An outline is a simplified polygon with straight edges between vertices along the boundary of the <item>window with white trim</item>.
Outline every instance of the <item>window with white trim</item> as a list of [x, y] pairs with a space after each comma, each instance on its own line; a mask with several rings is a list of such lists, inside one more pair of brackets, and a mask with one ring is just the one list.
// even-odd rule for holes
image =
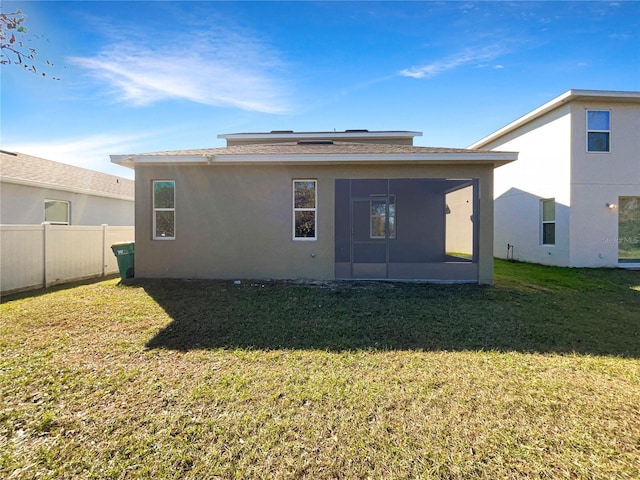
[[44, 200], [44, 221], [59, 225], [70, 225], [70, 201], [54, 200]]
[[175, 180], [158, 180], [153, 182], [152, 186], [153, 218], [153, 240], [171, 240], [175, 239]]
[[596, 152], [605, 153], [610, 152], [610, 111], [606, 110], [587, 110], [587, 152]]
[[556, 225], [555, 214], [555, 199], [543, 199], [541, 202], [541, 245], [555, 245], [555, 229]]
[[304, 179], [302, 180], [293, 180], [293, 240], [317, 240], [317, 180]]

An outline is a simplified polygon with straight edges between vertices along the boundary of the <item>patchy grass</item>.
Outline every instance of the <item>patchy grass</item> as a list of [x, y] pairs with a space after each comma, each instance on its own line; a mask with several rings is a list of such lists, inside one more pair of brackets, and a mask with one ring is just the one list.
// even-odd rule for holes
[[495, 287], [376, 283], [336, 283], [320, 285], [261, 282], [141, 281], [127, 287], [114, 280], [11, 297], [0, 306], [0, 478], [640, 478], [640, 272], [562, 269], [498, 261]]

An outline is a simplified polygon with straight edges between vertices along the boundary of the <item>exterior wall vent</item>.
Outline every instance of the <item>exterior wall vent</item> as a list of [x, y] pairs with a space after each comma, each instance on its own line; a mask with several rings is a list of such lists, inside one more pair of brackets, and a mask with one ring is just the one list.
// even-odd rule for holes
[[301, 141], [297, 141], [298, 145], [332, 145], [334, 142], [331, 140], [299, 140]]

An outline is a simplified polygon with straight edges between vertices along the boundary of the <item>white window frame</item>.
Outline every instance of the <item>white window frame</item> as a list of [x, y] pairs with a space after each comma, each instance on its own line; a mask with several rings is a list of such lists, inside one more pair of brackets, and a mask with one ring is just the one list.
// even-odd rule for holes
[[[152, 183], [151, 195], [152, 207], [152, 236], [153, 240], [175, 240], [176, 228], [176, 181], [173, 179], [165, 179], [163, 180], [153, 180]], [[155, 183], [166, 183], [168, 182], [173, 183], [173, 208], [156, 208], [155, 203]], [[156, 212], [160, 212], [163, 211], [169, 211], [173, 212], [173, 218], [174, 226], [173, 224], [174, 235], [170, 237], [156, 235]]]
[[[318, 236], [317, 225], [318, 227], [317, 208], [317, 200], [318, 196], [317, 187], [317, 179], [292, 179], [292, 239], [295, 241], [316, 241]], [[296, 208], [295, 203], [296, 183], [302, 183], [305, 182], [312, 182], [314, 185], [314, 208], [306, 207]], [[296, 212], [314, 212], [314, 237], [296, 237]]]
[[[540, 199], [540, 244], [547, 247], [556, 245], [557, 224], [556, 223], [556, 203], [555, 198]], [[545, 243], [544, 228], [546, 224], [554, 224], [554, 243]], [[553, 220], [544, 220], [544, 206], [545, 202], [553, 202], [554, 212]]]
[[[607, 154], [611, 152], [611, 125], [612, 119], [611, 110], [601, 109], [586, 109], [586, 128], [585, 147], [587, 153], [600, 154]], [[596, 129], [589, 129], [589, 114], [592, 112], [607, 112], [609, 122], [608, 129], [604, 130]], [[608, 133], [608, 150], [589, 150], [589, 133]]]
[[[70, 225], [71, 215], [71, 201], [52, 199], [45, 199], [43, 205], [43, 216], [44, 222], [47, 222], [53, 225]], [[61, 203], [66, 205], [67, 220], [64, 222], [55, 221], [47, 220], [46, 215], [46, 209], [47, 203]]]

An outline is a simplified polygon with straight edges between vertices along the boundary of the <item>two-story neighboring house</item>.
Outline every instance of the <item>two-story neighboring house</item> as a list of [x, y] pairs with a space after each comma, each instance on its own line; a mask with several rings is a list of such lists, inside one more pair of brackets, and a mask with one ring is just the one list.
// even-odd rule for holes
[[498, 257], [552, 265], [576, 267], [640, 267], [640, 92], [570, 90], [473, 144], [472, 149], [495, 149], [519, 152], [519, 160], [495, 171], [495, 220], [494, 253]]

